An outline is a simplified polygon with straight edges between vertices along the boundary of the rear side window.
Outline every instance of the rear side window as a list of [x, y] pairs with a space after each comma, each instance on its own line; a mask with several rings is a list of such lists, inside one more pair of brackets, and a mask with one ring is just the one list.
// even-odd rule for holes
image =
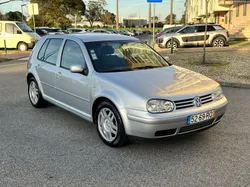
[[225, 29], [221, 26], [219, 25], [215, 25], [212, 27], [216, 30], [223, 30]]
[[0, 33], [2, 30], [2, 24], [0, 22]]
[[38, 55], [38, 59], [43, 61], [44, 59], [44, 55], [47, 48], [48, 44], [50, 40], [48, 39], [47, 39], [42, 46], [42, 47], [39, 52]]
[[[42, 55], [42, 52], [44, 49], [41, 49], [41, 57], [40, 55], [41, 60], [45, 61], [46, 62], [51, 64], [56, 65], [58, 55], [60, 47], [61, 47], [63, 40], [64, 39], [50, 39], [50, 40], [47, 45], [47, 47], [45, 47], [45, 50], [44, 55]], [[45, 44], [44, 46], [46, 46]]]

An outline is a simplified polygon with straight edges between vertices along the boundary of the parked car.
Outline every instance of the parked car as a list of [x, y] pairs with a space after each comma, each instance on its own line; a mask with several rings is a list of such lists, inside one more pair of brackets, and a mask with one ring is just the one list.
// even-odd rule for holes
[[70, 28], [67, 30], [70, 34], [71, 33], [84, 34], [88, 32], [88, 29], [84, 28]]
[[136, 36], [136, 35], [133, 31], [129, 30], [125, 30], [123, 31], [127, 34], [125, 35], [132, 36]]
[[[189, 25], [185, 26], [176, 32], [171, 34], [168, 34], [161, 38], [159, 38], [158, 43], [159, 47], [164, 48], [170, 48], [171, 46], [171, 38], [173, 38], [173, 45], [175, 48], [187, 46], [203, 46], [204, 42], [205, 26], [204, 24], [199, 24], [195, 25]], [[207, 27], [207, 37], [206, 44], [215, 47], [222, 47], [228, 45], [229, 41], [229, 34], [227, 30], [221, 26], [216, 24], [209, 24]]]
[[48, 32], [46, 30], [40, 29], [36, 29], [36, 33], [41, 37], [48, 35]]
[[142, 35], [142, 31], [140, 30], [136, 30], [136, 35]]
[[152, 32], [148, 30], [144, 30], [143, 33], [144, 34], [152, 34]]
[[82, 35], [58, 35], [42, 37], [36, 45], [29, 59], [27, 66], [27, 74], [28, 94], [31, 104], [37, 108], [44, 107], [50, 102], [71, 112], [97, 125], [97, 130], [100, 137], [105, 144], [115, 147], [126, 144], [129, 135], [147, 138], [160, 138], [184, 134], [206, 129], [218, 124], [226, 111], [227, 101], [218, 83], [202, 75], [180, 67], [169, 64], [165, 59], [147, 45], [136, 38], [114, 34], [84, 34]]
[[107, 29], [107, 31], [114, 34], [118, 34], [118, 31], [117, 31], [113, 29]]
[[6, 48], [13, 48], [17, 49], [21, 51], [25, 51], [29, 49], [27, 48], [33, 48], [35, 44], [35, 41], [40, 39], [40, 37], [38, 34], [34, 33], [32, 29], [27, 26], [24, 22], [12, 21], [0, 21], [0, 48], [4, 48], [5, 47], [4, 42], [5, 40]]
[[49, 35], [53, 35], [64, 34], [64, 33], [61, 29], [57, 28], [43, 27], [37, 27], [37, 29], [47, 30], [45, 31], [47, 31]]
[[110, 34], [112, 33], [104, 29], [96, 29], [91, 31], [93, 32], [91, 33], [103, 33]]

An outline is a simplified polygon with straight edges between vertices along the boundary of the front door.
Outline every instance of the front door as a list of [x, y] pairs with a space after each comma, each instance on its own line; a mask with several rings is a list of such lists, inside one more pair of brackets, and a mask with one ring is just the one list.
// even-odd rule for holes
[[178, 32], [182, 35], [180, 35], [183, 45], [184, 46], [198, 46], [199, 44], [200, 37], [200, 33], [197, 33], [198, 29], [198, 27], [196, 26], [188, 26], [186, 27], [180, 31]]
[[55, 90], [56, 73], [57, 69], [56, 64], [57, 64], [59, 51], [61, 47], [63, 40], [64, 39], [47, 39], [39, 52], [38, 57], [39, 63], [37, 63], [36, 68], [42, 87], [44, 94], [44, 95], [54, 99], [56, 98], [56, 88]]
[[90, 113], [90, 90], [89, 77], [81, 73], [72, 73], [69, 68], [74, 65], [79, 65], [83, 66], [85, 62], [85, 58], [84, 58], [82, 50], [79, 43], [71, 40], [66, 40], [62, 53], [61, 62], [57, 72], [56, 81], [57, 97], [59, 101], [68, 106], [71, 107], [78, 112], [84, 113], [87, 117]]

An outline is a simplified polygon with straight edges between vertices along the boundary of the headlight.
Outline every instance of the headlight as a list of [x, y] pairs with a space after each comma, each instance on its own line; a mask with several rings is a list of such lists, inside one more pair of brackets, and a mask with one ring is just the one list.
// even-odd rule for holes
[[165, 113], [170, 112], [174, 110], [174, 103], [170, 101], [162, 100], [152, 99], [147, 102], [147, 108], [148, 112], [153, 113]]
[[213, 94], [213, 99], [216, 100], [220, 100], [223, 96], [223, 94], [221, 86], [218, 86]]

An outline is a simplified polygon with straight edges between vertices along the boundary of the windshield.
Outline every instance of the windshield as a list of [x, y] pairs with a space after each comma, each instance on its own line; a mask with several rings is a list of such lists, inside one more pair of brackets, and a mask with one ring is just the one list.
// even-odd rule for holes
[[94, 67], [97, 72], [111, 72], [126, 71], [130, 71], [142, 69], [147, 69], [163, 67], [169, 66], [166, 60], [157, 53], [155, 51], [145, 44], [140, 42], [134, 41], [99, 41], [95, 42], [91, 42], [85, 43], [87, 49], [92, 61]]
[[24, 32], [33, 32], [31, 28], [26, 25], [26, 24], [22, 22], [18, 22], [16, 23], [20, 29]]

